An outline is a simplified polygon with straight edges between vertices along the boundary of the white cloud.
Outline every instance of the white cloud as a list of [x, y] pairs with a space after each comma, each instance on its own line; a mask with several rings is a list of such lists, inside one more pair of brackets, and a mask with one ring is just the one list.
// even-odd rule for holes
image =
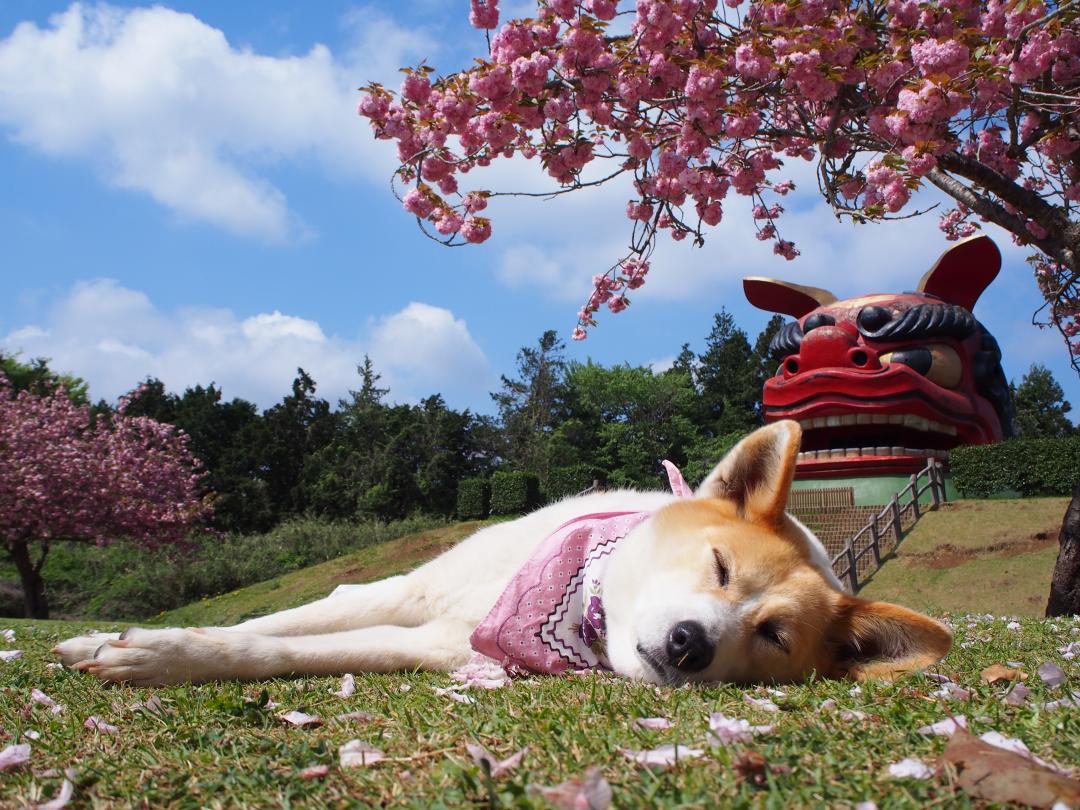
[[356, 367], [368, 353], [393, 401], [413, 401], [433, 393], [443, 393], [450, 405], [461, 408], [485, 402], [494, 380], [488, 361], [464, 322], [445, 309], [414, 301], [400, 311], [373, 321], [364, 334], [353, 337], [327, 335], [318, 322], [277, 311], [241, 317], [227, 309], [190, 308], [167, 312], [155, 306], [146, 295], [109, 279], [77, 283], [50, 307], [44, 323], [25, 325], [0, 338], [0, 347], [28, 358], [47, 357], [53, 368], [81, 376], [90, 383], [92, 396], [113, 400], [148, 376], [160, 377], [170, 390], [178, 392], [191, 385], [218, 383], [226, 398], [241, 397], [268, 408], [286, 394], [298, 367], [303, 367], [317, 381], [319, 394], [333, 403], [358, 385]]
[[300, 216], [290, 210], [285, 194], [260, 173], [280, 162], [315, 159], [336, 176], [366, 176], [383, 185], [394, 166], [391, 145], [373, 140], [355, 110], [358, 84], [374, 78], [393, 81], [397, 67], [436, 49], [436, 42], [424, 32], [400, 26], [372, 8], [347, 19], [356, 45], [339, 60], [322, 44], [299, 56], [266, 56], [229, 43], [223, 32], [190, 15], [161, 7], [128, 9], [76, 3], [41, 27], [27, 21], [0, 42], [0, 122], [15, 140], [49, 156], [87, 161], [109, 184], [145, 193], [184, 220], [209, 223], [240, 235], [275, 241], [299, 238], [309, 233]]

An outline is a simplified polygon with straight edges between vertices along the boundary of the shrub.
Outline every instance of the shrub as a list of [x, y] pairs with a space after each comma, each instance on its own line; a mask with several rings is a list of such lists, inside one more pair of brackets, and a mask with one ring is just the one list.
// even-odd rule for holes
[[1059, 439], [1017, 439], [995, 444], [956, 448], [950, 452], [950, 467], [957, 490], [965, 497], [984, 497], [1006, 491], [1014, 491], [1023, 496], [1070, 496], [1080, 480], [1080, 437]]
[[592, 486], [595, 480], [604, 480], [604, 475], [600, 469], [588, 464], [576, 464], [568, 466], [553, 467], [549, 469], [542, 488], [542, 494], [545, 502], [551, 502], [567, 497], [575, 495]]
[[488, 517], [490, 504], [490, 486], [487, 480], [483, 478], [468, 478], [460, 481], [458, 485], [456, 511], [459, 519], [482, 519]]
[[[207, 538], [187, 555], [160, 550], [146, 551], [122, 540], [105, 547], [59, 543], [48, 555], [43, 573], [54, 614], [59, 617], [80, 617], [118, 620], [144, 619], [206, 597], [217, 595], [403, 536], [446, 525], [445, 519], [419, 516], [398, 521], [332, 522], [302, 517], [286, 521], [269, 532], [257, 534], [231, 534]], [[12, 578], [16, 574], [11, 566], [0, 565], [0, 578]]]
[[520, 514], [535, 508], [540, 502], [538, 477], [528, 473], [519, 472], [497, 471], [490, 478], [491, 494], [490, 499], [491, 515], [501, 515]]

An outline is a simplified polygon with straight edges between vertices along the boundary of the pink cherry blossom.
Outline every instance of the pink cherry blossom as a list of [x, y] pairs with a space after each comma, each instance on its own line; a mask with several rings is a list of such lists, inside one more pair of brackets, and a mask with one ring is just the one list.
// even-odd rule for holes
[[[619, 312], [645, 278], [625, 275], [622, 261], [650, 257], [663, 235], [701, 245], [722, 219], [728, 193], [749, 196], [767, 212], [792, 186], [775, 178], [785, 161], [814, 161], [821, 189], [835, 213], [858, 221], [888, 219], [912, 210], [914, 191], [931, 184], [957, 201], [939, 220], [946, 240], [968, 237], [984, 219], [1004, 228], [1021, 244], [1033, 246], [1039, 286], [1063, 335], [1080, 319], [1080, 247], [1075, 226], [1080, 184], [1073, 155], [1079, 147], [1076, 105], [1068, 104], [1080, 73], [1080, 8], [1073, 4], [1007, 3], [1000, 0], [889, 0], [873, 14], [833, 0], [710, 0], [539, 0], [533, 13], [500, 25], [497, 0], [470, 0], [470, 22], [493, 33], [484, 57], [460, 72], [439, 77], [424, 65], [409, 71], [398, 95], [379, 85], [368, 86], [358, 108], [378, 138], [396, 141], [406, 210], [418, 217], [427, 233], [448, 244], [479, 243], [491, 238], [491, 220], [475, 217], [491, 190], [469, 185], [472, 170], [518, 156], [539, 157], [544, 172], [561, 192], [626, 175], [635, 190], [625, 210], [631, 229], [630, 250], [598, 274], [614, 284], [596, 285], [579, 313], [576, 340], [595, 326], [600, 305]], [[800, 251], [783, 233], [783, 216], [755, 220], [753, 233], [783, 259], [795, 259]], [[612, 19], [625, 20], [628, 36], [607, 29]]]

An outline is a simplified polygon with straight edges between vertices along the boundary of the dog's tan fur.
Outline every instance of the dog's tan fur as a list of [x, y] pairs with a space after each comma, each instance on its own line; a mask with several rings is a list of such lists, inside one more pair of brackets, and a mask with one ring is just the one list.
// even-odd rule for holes
[[[785, 512], [801, 435], [795, 422], [780, 422], [750, 434], [715, 468], [691, 500], [663, 494], [620, 491], [569, 499], [517, 520], [484, 529], [408, 575], [370, 583], [357, 591], [223, 629], [134, 629], [121, 636], [92, 636], [70, 639], [56, 647], [65, 662], [105, 680], [150, 684], [277, 676], [452, 669], [470, 658], [469, 636], [537, 544], [564, 521], [585, 513], [631, 510], [655, 512], [616, 546], [603, 580], [609, 655], [614, 670], [628, 677], [658, 682], [709, 681], [755, 682], [800, 680], [813, 672], [829, 677], [886, 676], [935, 663], [949, 651], [952, 636], [940, 623], [899, 606], [856, 598], [844, 593], [817, 538]], [[707, 632], [710, 659], [701, 671], [687, 672], [663, 653], [673, 625], [688, 620], [698, 623]]]

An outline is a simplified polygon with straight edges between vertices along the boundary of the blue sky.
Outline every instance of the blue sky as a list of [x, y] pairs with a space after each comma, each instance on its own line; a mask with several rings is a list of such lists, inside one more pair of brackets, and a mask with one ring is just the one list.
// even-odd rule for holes
[[[174, 389], [215, 381], [226, 393], [270, 406], [286, 392], [298, 364], [308, 369], [331, 402], [356, 385], [355, 367], [367, 352], [398, 402], [441, 391], [452, 406], [487, 411], [500, 374], [512, 374], [515, 354], [552, 327], [568, 338], [591, 278], [622, 253], [629, 234], [625, 186], [549, 200], [510, 200], [491, 205], [495, 236], [484, 245], [449, 250], [424, 238], [388, 191], [394, 155], [355, 114], [356, 88], [372, 79], [398, 85], [398, 67], [425, 59], [442, 72], [466, 65], [485, 48], [481, 34], [468, 26], [466, 4], [413, 0], [391, 3], [177, 2], [151, 7], [128, 3], [70, 5], [39, 0], [4, 0], [0, 14], [0, 349], [53, 358], [53, 366], [87, 378], [94, 396], [113, 399], [150, 374]], [[585, 343], [567, 343], [572, 359], [662, 366], [687, 342], [697, 351], [722, 305], [753, 338], [768, 318], [742, 298], [741, 276], [766, 275], [830, 289], [839, 296], [910, 289], [947, 244], [936, 228], [936, 215], [874, 227], [837, 223], [817, 196], [811, 167], [797, 164], [787, 172], [803, 190], [789, 197], [781, 230], [804, 254], [789, 264], [754, 239], [746, 206], [734, 199], [703, 249], [667, 242], [656, 254], [650, 279], [625, 314], [604, 317]], [[1071, 401], [1080, 406], [1080, 385], [1055, 334], [1029, 325], [1040, 301], [1021, 251], [991, 229], [1005, 255], [1005, 267], [975, 309], [1003, 346], [1007, 374], [1016, 380], [1036, 361], [1049, 365]], [[485, 187], [509, 190], [550, 190], [536, 163], [496, 167], [478, 181]]]

